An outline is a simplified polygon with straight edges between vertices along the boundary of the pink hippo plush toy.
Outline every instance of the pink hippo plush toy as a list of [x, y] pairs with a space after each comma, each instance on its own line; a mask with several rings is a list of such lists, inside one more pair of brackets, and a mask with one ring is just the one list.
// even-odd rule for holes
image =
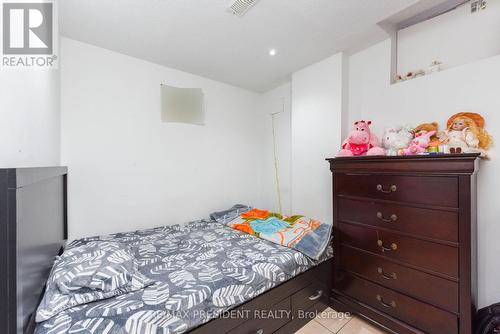
[[342, 148], [337, 155], [341, 157], [350, 156], [373, 155], [385, 155], [385, 152], [383, 148], [379, 147], [379, 141], [375, 134], [373, 134], [370, 130], [371, 121], [366, 121], [362, 120], [354, 123], [354, 127], [355, 126], [347, 138], [342, 145]]
[[415, 155], [420, 154], [426, 151], [426, 150], [429, 145], [431, 138], [435, 133], [436, 135], [436, 131], [429, 131], [422, 130], [415, 134], [415, 137], [410, 144], [408, 148], [403, 150], [403, 155]]

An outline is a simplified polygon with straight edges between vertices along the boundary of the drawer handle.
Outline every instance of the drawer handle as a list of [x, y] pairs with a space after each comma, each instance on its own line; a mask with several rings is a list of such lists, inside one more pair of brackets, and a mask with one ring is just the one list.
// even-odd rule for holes
[[392, 214], [389, 219], [384, 217], [382, 213], [383, 212], [377, 212], [377, 218], [385, 222], [395, 222], [398, 218], [399, 217], [395, 214]]
[[318, 299], [322, 297], [323, 293], [323, 290], [318, 290], [315, 295], [310, 296], [308, 299], [312, 301], [318, 300]]
[[396, 243], [391, 243], [390, 248], [384, 246], [384, 244], [382, 240], [378, 240], [377, 243], [377, 244], [380, 248], [381, 246], [382, 252], [389, 251], [395, 251], [399, 248], [398, 247]]
[[397, 278], [397, 277], [396, 273], [388, 274], [385, 273], [383, 269], [384, 268], [379, 267], [378, 266], [377, 271], [384, 279], [391, 280], [396, 280]]
[[392, 301], [389, 303], [384, 302], [384, 301], [381, 295], [377, 295], [376, 297], [377, 299], [381, 304], [383, 306], [387, 308], [396, 308], [396, 306], [397, 306], [395, 301]]
[[379, 191], [383, 193], [389, 193], [396, 192], [397, 190], [397, 186], [395, 185], [391, 185], [389, 188], [389, 190], [385, 190], [383, 186], [380, 184], [378, 184], [376, 188]]
[[255, 333], [258, 334], [264, 334], [264, 329], [258, 329], [258, 331], [257, 329]]

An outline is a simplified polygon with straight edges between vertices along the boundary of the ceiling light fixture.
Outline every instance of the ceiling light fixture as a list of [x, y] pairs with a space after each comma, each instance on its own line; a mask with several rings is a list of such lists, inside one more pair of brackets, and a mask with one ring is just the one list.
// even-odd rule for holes
[[271, 56], [275, 56], [276, 54], [276, 50], [275, 49], [271, 49], [269, 52], [270, 57]]

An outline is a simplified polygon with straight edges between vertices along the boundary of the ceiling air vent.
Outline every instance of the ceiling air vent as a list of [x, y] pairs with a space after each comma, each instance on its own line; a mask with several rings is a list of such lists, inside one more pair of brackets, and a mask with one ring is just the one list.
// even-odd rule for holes
[[235, 1], [233, 0], [232, 3], [228, 9], [229, 12], [237, 16], [241, 17], [252, 7], [260, 0], [237, 0]]

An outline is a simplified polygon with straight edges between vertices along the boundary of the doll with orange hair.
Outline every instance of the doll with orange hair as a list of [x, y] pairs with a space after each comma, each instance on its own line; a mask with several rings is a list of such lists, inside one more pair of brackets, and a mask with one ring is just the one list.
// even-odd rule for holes
[[487, 157], [486, 153], [492, 142], [492, 138], [484, 128], [484, 120], [482, 116], [476, 113], [462, 112], [454, 115], [447, 121], [447, 130], [439, 135], [441, 142], [448, 145], [450, 149], [450, 153], [481, 153], [482, 156]]

